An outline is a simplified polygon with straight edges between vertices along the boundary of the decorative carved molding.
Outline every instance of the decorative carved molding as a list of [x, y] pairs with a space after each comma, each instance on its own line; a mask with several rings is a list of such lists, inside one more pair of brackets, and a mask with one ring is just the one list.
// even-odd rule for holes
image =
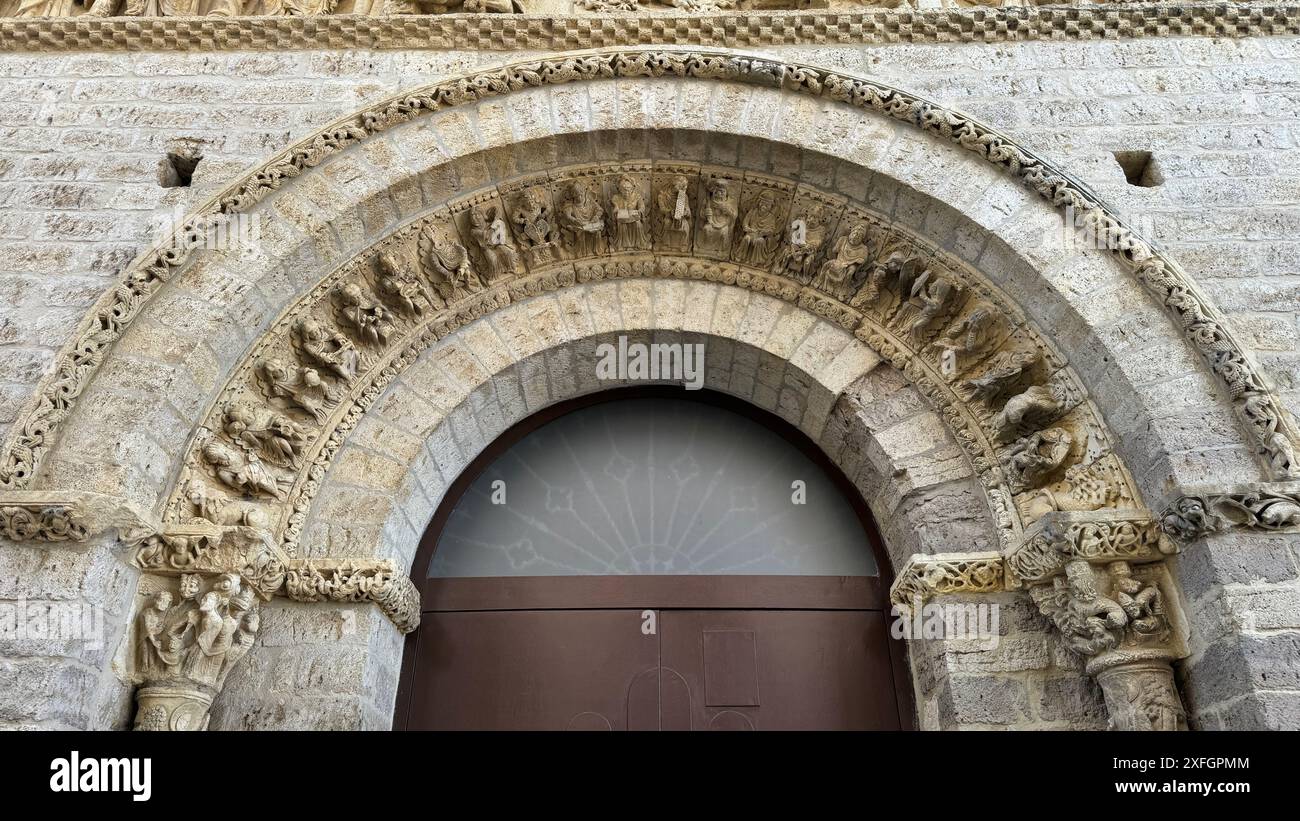
[[117, 531], [125, 541], [138, 538], [155, 528], [138, 509], [118, 498], [79, 491], [0, 491], [0, 537], [15, 542], [41, 542], [53, 544], [79, 544], [110, 529]]
[[[205, 233], [208, 227], [247, 209], [291, 178], [336, 152], [424, 113], [532, 87], [615, 77], [666, 76], [751, 83], [782, 88], [878, 112], [965, 147], [1001, 167], [1060, 208], [1071, 208], [1132, 266], [1135, 276], [1169, 309], [1225, 388], [1272, 476], [1297, 476], [1292, 425], [1261, 375], [1208, 303], [1175, 264], [1131, 231], [1070, 178], [979, 122], [903, 91], [846, 74], [735, 54], [660, 50], [629, 50], [523, 62], [445, 82], [372, 106], [287, 150], [185, 221], [171, 240], [140, 257], [127, 271], [121, 284], [99, 301], [39, 387], [31, 404], [13, 427], [0, 468], [0, 487], [25, 488], [68, 414], [106, 354], [149, 297], [188, 259], [195, 245], [184, 238]], [[930, 342], [935, 323], [951, 308], [951, 283], [941, 272], [908, 299], [915, 304], [894, 312], [892, 331]], [[321, 384], [328, 369], [347, 376], [351, 355], [328, 349], [330, 339], [313, 337], [306, 327], [303, 348], [325, 350], [328, 365], [298, 373], [280, 371], [279, 393], [302, 398], [323, 414], [330, 398]], [[1018, 434], [1027, 417], [1048, 415], [1048, 398], [1039, 391], [1021, 403], [1027, 407], [999, 419], [998, 438]], [[897, 279], [922, 277], [923, 271], [899, 268], [886, 256], [877, 269]], [[1065, 408], [1077, 402], [1068, 384], [1052, 384], [1051, 401]], [[470, 207], [456, 213], [463, 233], [466, 220], [489, 217], [489, 213]], [[223, 467], [229, 476], [252, 475], [237, 460]], [[813, 298], [813, 305], [831, 307], [842, 322], [853, 314]], [[702, 219], [716, 223], [717, 207], [709, 207]], [[854, 295], [873, 302], [879, 295], [869, 290]], [[276, 495], [259, 477], [252, 477], [253, 485]], [[823, 285], [833, 291], [843, 286], [826, 281]], [[479, 264], [498, 265], [480, 254]], [[305, 398], [317, 387], [318, 398]]]
[[1197, 492], [1177, 499], [1161, 515], [1161, 524], [1166, 534], [1183, 541], [1190, 541], [1203, 536], [1237, 527], [1270, 531], [1292, 531], [1300, 529], [1300, 482], [1293, 482]]
[[699, 47], [750, 47], [887, 43], [939, 43], [1179, 37], [1257, 37], [1300, 33], [1300, 7], [1277, 3], [1173, 3], [1163, 2], [995, 7], [917, 9], [901, 7], [846, 12], [755, 11], [671, 16], [651, 13], [633, 0], [625, 0], [630, 13], [606, 16], [595, 26], [591, 16], [437, 15], [303, 15], [268, 17], [80, 17], [56, 19], [8, 19], [0, 21], [0, 51], [170, 51], [280, 51], [294, 49], [448, 49], [557, 51], [578, 48], [615, 48], [660, 41]]
[[910, 607], [916, 600], [924, 601], [936, 595], [1001, 592], [1004, 588], [1004, 563], [1002, 554], [997, 552], [977, 553], [955, 553], [911, 556], [897, 576], [890, 590], [891, 603]]
[[1149, 517], [1125, 511], [1097, 511], [1088, 513], [1056, 512], [1046, 514], [1027, 530], [1021, 543], [1006, 553], [1007, 585], [1012, 588], [1044, 582], [1063, 573], [1066, 565], [1076, 561], [1091, 563], [1132, 562], [1156, 562], [1178, 551], [1177, 546], [1163, 535], [1158, 523]]
[[285, 592], [290, 599], [303, 602], [375, 602], [403, 634], [413, 632], [420, 623], [420, 603], [419, 592], [409, 577], [397, 570], [390, 560], [371, 561], [350, 559], [291, 560], [286, 579]]

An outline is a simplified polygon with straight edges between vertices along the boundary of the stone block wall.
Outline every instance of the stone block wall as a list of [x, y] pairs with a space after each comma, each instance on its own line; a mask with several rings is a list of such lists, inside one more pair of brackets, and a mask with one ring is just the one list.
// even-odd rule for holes
[[[1171, 252], [1224, 311], [1295, 413], [1300, 406], [1300, 38], [1265, 37], [1245, 39], [1185, 37], [1111, 41], [770, 47], [770, 54], [873, 76], [978, 116], [1077, 176]], [[528, 56], [523, 51], [337, 50], [276, 52], [14, 53], [0, 55], [0, 126], [6, 135], [0, 155], [0, 435], [4, 434], [74, 324], [121, 270], [158, 235], [161, 224], [291, 143], [368, 102], [475, 67]], [[1300, 726], [1300, 614], [1296, 535], [1235, 533], [1192, 544], [1179, 566], [1193, 624], [1192, 656], [1182, 667], [1197, 683], [1184, 687], [1195, 727]], [[136, 578], [107, 541], [72, 551], [0, 545], [0, 601], [42, 595], [104, 606], [108, 635], [104, 648], [0, 648], [0, 727], [122, 726], [127, 722], [125, 688], [113, 671]], [[282, 694], [279, 709], [219, 701], [213, 723], [225, 727], [321, 726], [306, 717], [339, 714], [340, 726], [385, 727], [397, 671], [381, 682], [356, 661], [361, 648], [382, 646], [400, 657], [400, 639], [374, 608], [308, 606], [276, 602], [268, 607], [258, 652], [249, 656], [231, 686]], [[921, 726], [1103, 726], [1098, 693], [1064, 655], [1031, 608], [1011, 621], [1003, 648], [993, 653], [913, 650], [918, 686], [937, 694], [921, 707]], [[1144, 151], [1152, 156], [1144, 177], [1128, 182], [1120, 162]], [[307, 640], [321, 653], [297, 657], [286, 649]], [[1245, 634], [1246, 641], [1215, 642], [1228, 631]], [[1005, 609], [1017, 613], [1024, 600], [1008, 597]], [[177, 184], [197, 157], [189, 185]], [[304, 701], [292, 694], [306, 687], [314, 694]]]

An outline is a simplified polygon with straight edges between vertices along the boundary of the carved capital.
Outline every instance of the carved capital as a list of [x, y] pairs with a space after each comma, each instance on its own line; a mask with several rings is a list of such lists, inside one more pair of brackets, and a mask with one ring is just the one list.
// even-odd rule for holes
[[257, 597], [236, 573], [226, 573], [207, 580], [196, 574], [183, 574], [175, 581], [162, 581], [136, 615], [133, 641], [135, 678], [142, 684], [137, 693], [136, 730], [201, 730], [207, 726], [209, 707], [234, 667], [251, 648], [260, 624]]
[[1284, 482], [1202, 491], [1180, 497], [1160, 515], [1161, 526], [1166, 534], [1183, 541], [1190, 541], [1209, 534], [1236, 528], [1244, 528], [1271, 531], [1284, 531], [1300, 529], [1300, 482]]
[[1125, 731], [1173, 731], [1186, 730], [1186, 716], [1175, 685], [1172, 668], [1168, 662], [1158, 660], [1119, 665], [1099, 673], [1096, 677], [1102, 689], [1110, 718], [1110, 729]]
[[224, 527], [205, 522], [195, 522], [183, 525], [174, 525], [148, 535], [138, 542], [133, 562], [138, 568], [155, 574], [177, 576], [186, 574], [209, 575], [236, 574], [261, 598], [266, 601], [283, 587], [285, 576], [286, 559], [272, 535], [258, 528], [245, 526]]

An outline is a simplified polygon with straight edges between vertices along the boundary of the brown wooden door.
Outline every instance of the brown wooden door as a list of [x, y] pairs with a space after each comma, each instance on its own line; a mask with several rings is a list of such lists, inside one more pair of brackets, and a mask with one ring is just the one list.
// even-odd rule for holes
[[410, 648], [415, 657], [406, 688], [408, 729], [511, 729], [582, 730], [899, 729], [900, 708], [877, 580], [855, 578], [739, 577], [558, 577], [530, 579], [431, 580], [424, 593], [428, 609]]

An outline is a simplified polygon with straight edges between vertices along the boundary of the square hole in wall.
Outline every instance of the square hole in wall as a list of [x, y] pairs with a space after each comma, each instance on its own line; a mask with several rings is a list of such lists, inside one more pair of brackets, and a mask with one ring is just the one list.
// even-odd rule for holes
[[1112, 153], [1115, 160], [1124, 172], [1127, 182], [1131, 185], [1139, 187], [1157, 187], [1165, 181], [1158, 164], [1152, 154], [1147, 151], [1117, 151]]
[[159, 161], [158, 170], [158, 177], [159, 185], [164, 188], [179, 187], [190, 187], [195, 169], [202, 158], [200, 154], [188, 152], [175, 152], [169, 152]]

